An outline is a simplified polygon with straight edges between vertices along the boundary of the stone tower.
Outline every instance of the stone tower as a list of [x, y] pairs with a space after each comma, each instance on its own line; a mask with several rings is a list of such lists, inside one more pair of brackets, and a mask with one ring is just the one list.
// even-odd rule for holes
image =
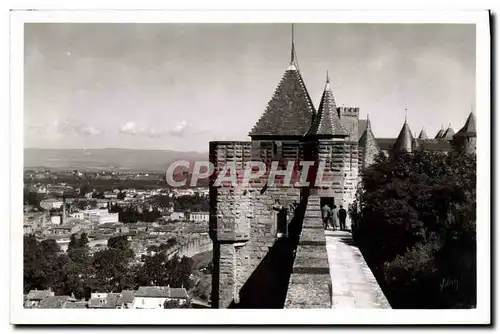
[[[244, 142], [238, 141], [210, 142], [209, 157], [215, 168], [210, 180], [210, 236], [213, 242], [212, 308], [243, 307], [251, 308], [259, 304], [258, 299], [274, 291], [254, 291], [255, 282], [263, 275], [263, 264], [271, 258], [270, 251], [284, 233], [280, 229], [278, 213], [274, 208], [277, 202], [285, 207], [291, 203], [306, 204], [309, 193], [334, 199], [334, 203], [346, 206], [354, 201], [358, 176], [358, 148], [357, 129], [359, 108], [337, 109], [328, 77], [318, 111], [314, 107], [295, 60], [295, 49], [292, 41], [290, 62], [264, 112], [249, 133], [252, 141]], [[270, 169], [273, 165], [280, 170], [297, 170], [302, 161], [308, 161], [312, 166], [313, 173], [308, 186], [284, 180], [283, 175], [270, 174]], [[233, 172], [238, 180], [243, 174], [245, 168], [255, 162], [264, 163], [267, 168], [264, 174], [248, 183], [218, 182], [218, 176]], [[302, 225], [290, 209], [287, 213], [287, 224], [293, 220], [294, 233], [298, 233], [296, 226]], [[321, 169], [323, 177], [320, 185], [314, 183]], [[342, 115], [351, 132], [343, 124], [339, 115]]]
[[412, 152], [412, 149], [414, 145], [414, 138], [409, 127], [407, 123], [407, 122], [406, 118], [405, 121], [401, 130], [397, 138], [393, 147], [393, 153], [395, 154]]
[[418, 139], [428, 139], [428, 138], [427, 134], [423, 128], [422, 129], [418, 137]]
[[440, 129], [436, 135], [435, 138], [436, 139], [442, 138], [442, 137], [444, 133], [444, 131], [443, 124]]
[[365, 130], [361, 136], [358, 144], [359, 148], [359, 157], [360, 155], [359, 164], [359, 169], [363, 169], [367, 167], [372, 164], [373, 164], [375, 157], [379, 154], [380, 150], [379, 146], [373, 133], [371, 129], [371, 123], [368, 117], [367, 119], [366, 126]]
[[471, 112], [468, 117], [464, 125], [452, 138], [452, 143], [456, 151], [460, 153], [475, 154], [476, 150], [476, 134], [475, 115]]
[[[267, 183], [271, 166], [274, 161], [282, 169], [286, 169], [291, 161], [293, 169], [303, 156], [303, 139], [310, 127], [316, 113], [300, 73], [295, 65], [295, 50], [292, 42], [291, 60], [263, 114], [249, 133], [251, 142], [210, 142], [210, 160], [214, 165], [215, 169], [210, 182], [210, 235], [214, 244], [212, 284], [212, 307], [223, 308], [239, 304], [242, 287], [276, 241], [277, 232], [277, 212], [272, 208], [277, 200], [283, 204], [300, 201], [301, 188], [289, 184], [281, 185], [279, 176], [275, 178], [276, 182], [272, 186]], [[228, 163], [233, 166], [239, 176], [243, 170], [251, 162], [263, 162], [266, 166], [266, 173], [248, 184], [216, 184], [215, 179], [219, 174], [226, 175]]]
[[455, 132], [452, 127], [451, 129], [451, 123], [448, 128], [444, 131], [441, 138], [442, 138], [446, 139], [451, 140], [455, 134]]
[[[346, 208], [354, 199], [358, 174], [358, 149], [357, 141], [350, 140], [354, 135], [347, 130], [338, 115], [334, 96], [331, 90], [329, 78], [327, 79], [319, 108], [317, 117], [309, 133], [315, 137], [316, 144], [318, 155], [318, 178], [315, 187], [319, 196], [333, 199], [333, 203], [337, 206], [342, 205]], [[350, 117], [357, 112], [356, 108], [342, 108], [344, 115], [351, 113], [348, 117]], [[357, 131], [357, 122], [349, 121], [348, 124]]]

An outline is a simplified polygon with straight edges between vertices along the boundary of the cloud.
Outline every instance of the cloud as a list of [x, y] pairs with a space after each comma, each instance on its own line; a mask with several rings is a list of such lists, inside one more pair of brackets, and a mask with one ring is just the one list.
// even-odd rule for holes
[[[159, 138], [171, 136], [182, 138], [185, 135], [188, 128], [186, 120], [181, 122], [172, 128], [161, 128], [159, 129], [155, 127], [140, 127], [134, 122], [128, 122], [120, 127], [119, 132], [123, 134], [141, 136], [151, 138]], [[197, 132], [193, 132], [194, 135]]]
[[33, 132], [37, 134], [46, 137], [51, 137], [56, 138], [69, 135], [87, 136], [91, 136], [100, 134], [103, 132], [90, 124], [85, 124], [78, 121], [66, 119], [62, 120], [56, 118], [54, 121], [48, 124], [38, 125], [31, 125], [27, 127], [27, 131]]
[[95, 126], [89, 125], [84, 125], [75, 129], [77, 133], [84, 136], [88, 136], [97, 135], [101, 133], [102, 132], [94, 127]]
[[137, 134], [137, 128], [135, 123], [133, 122], [128, 122], [121, 127], [119, 132], [124, 134], [133, 135]]
[[172, 136], [183, 137], [184, 134], [186, 130], [187, 124], [187, 122], [186, 121], [182, 121], [171, 130], [170, 132]]

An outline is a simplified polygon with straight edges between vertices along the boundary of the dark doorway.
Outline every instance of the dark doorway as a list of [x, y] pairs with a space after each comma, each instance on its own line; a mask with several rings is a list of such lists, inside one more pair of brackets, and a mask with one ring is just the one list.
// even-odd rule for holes
[[329, 206], [329, 207], [333, 207], [333, 206], [335, 203], [335, 201], [333, 197], [321, 197], [320, 200], [320, 205], [322, 208], [325, 204]]

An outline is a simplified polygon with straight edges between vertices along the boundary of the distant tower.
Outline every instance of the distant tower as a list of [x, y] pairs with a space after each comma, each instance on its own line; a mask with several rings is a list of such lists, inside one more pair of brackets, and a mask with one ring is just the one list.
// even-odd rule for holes
[[418, 134], [418, 139], [428, 139], [427, 133], [425, 131], [423, 127], [422, 129], [419, 135]]
[[451, 126], [451, 122], [449, 126], [445, 131], [444, 131], [441, 138], [449, 139], [451, 140], [455, 134], [455, 132]]
[[347, 130], [349, 134], [348, 140], [352, 142], [357, 142], [359, 139], [359, 107], [346, 107], [342, 106], [337, 108], [337, 112], [340, 119], [342, 123]]
[[458, 153], [475, 154], [476, 152], [476, 134], [475, 115], [471, 112], [464, 125], [453, 137], [452, 141], [455, 151], [460, 152]]
[[412, 146], [414, 139], [410, 129], [407, 123], [407, 120], [405, 116], [405, 121], [401, 130], [397, 138], [393, 147], [393, 153], [395, 154], [412, 152]]
[[441, 127], [437, 134], [436, 133], [435, 139], [437, 139], [442, 138], [442, 137], [444, 133], [444, 129], [442, 124]]
[[380, 151], [380, 148], [371, 129], [371, 123], [368, 115], [367, 117], [366, 126], [365, 130], [362, 134], [360, 139], [358, 143], [360, 160], [359, 161], [359, 168], [363, 169], [367, 167], [373, 163], [376, 156]]
[[62, 226], [65, 222], [66, 216], [66, 200], [64, 196], [63, 199], [63, 210], [61, 218], [61, 224]]

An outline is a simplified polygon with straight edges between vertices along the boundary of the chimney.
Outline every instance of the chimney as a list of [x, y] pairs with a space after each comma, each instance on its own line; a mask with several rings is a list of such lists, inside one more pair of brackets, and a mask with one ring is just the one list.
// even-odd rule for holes
[[65, 221], [66, 213], [66, 204], [65, 197], [63, 197], [63, 212], [61, 218], [61, 225], [63, 225]]

